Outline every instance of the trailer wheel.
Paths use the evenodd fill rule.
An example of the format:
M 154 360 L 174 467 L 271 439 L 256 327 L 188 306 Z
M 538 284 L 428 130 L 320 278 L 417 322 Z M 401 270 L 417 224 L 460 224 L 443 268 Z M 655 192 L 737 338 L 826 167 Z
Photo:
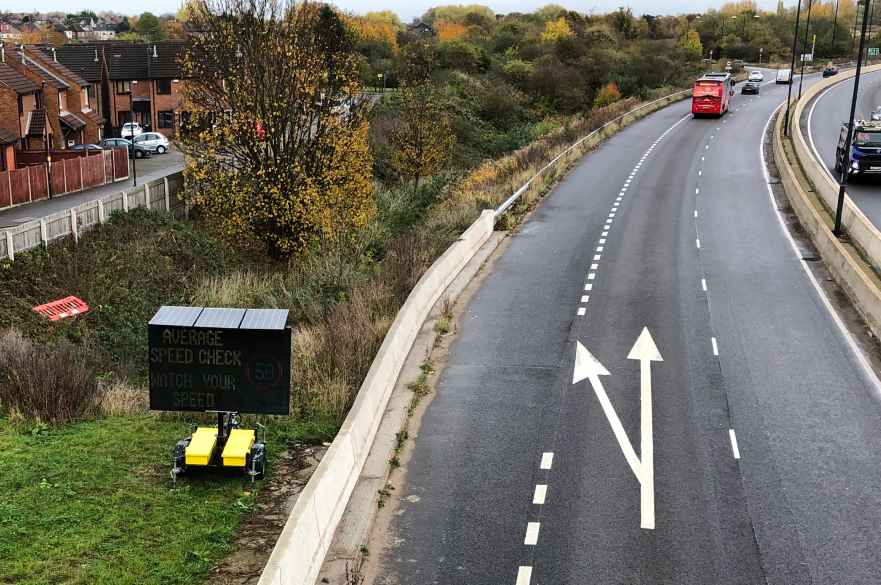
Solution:
M 245 472 L 255 480 L 262 480 L 265 475 L 266 458 L 265 445 L 260 442 L 255 442 L 251 450 L 246 459 L 246 465 Z

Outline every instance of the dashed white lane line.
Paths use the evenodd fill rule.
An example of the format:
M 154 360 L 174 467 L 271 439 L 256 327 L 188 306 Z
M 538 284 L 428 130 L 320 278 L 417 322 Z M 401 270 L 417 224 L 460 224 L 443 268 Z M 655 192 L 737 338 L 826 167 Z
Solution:
M 532 546 L 537 545 L 540 528 L 540 522 L 528 522 L 527 526 L 526 533 L 524 540 L 524 545 Z
M 698 173 L 699 176 L 702 176 L 702 170 L 699 170 Z
M 586 308 L 582 307 L 579 307 L 577 310 L 577 316 L 585 316 L 586 314 Z
M 598 261 L 601 260 L 601 254 L 595 254 L 593 258 L 594 261 Z
M 589 301 L 589 295 L 582 295 L 580 303 L 588 303 Z
M 700 243 L 700 239 L 698 238 L 696 238 L 696 246 L 699 250 L 701 246 Z
M 596 249 L 597 252 L 602 252 L 604 250 L 604 246 L 598 246 Z
M 705 158 L 703 155 L 701 158 L 702 163 L 704 160 L 705 162 Z
M 605 238 L 600 238 L 599 241 L 600 244 L 605 244 L 606 240 Z
M 601 235 L 604 237 L 607 237 L 608 235 L 608 231 L 603 231 Z
M 734 429 L 729 429 L 729 435 L 731 443 L 733 455 L 736 460 L 740 460 L 740 454 L 736 436 Z
M 590 265 L 590 270 L 598 270 L 599 267 L 598 264 L 594 263 Z
M 711 342 L 714 356 L 719 356 L 718 344 L 717 343 L 716 337 L 711 337 Z
M 532 571 L 532 567 L 528 566 L 520 566 L 518 569 L 517 579 L 515 585 L 530 585 Z
M 550 470 L 552 467 L 554 456 L 554 452 L 543 452 L 540 465 L 540 469 L 545 470 Z
M 533 499 L 533 504 L 540 505 L 544 505 L 546 500 L 547 490 L 548 486 L 545 484 L 536 484 Z
M 589 284 L 585 284 L 584 289 L 586 291 L 592 291 L 592 289 L 593 285 L 588 283 Z
M 696 195 L 700 193 L 700 189 L 698 187 L 697 189 L 696 187 L 695 192 Z
M 699 215 L 698 210 L 694 210 L 694 218 L 697 219 Z
M 702 278 L 701 280 L 702 290 L 705 292 L 709 291 L 708 290 L 707 283 L 705 278 Z

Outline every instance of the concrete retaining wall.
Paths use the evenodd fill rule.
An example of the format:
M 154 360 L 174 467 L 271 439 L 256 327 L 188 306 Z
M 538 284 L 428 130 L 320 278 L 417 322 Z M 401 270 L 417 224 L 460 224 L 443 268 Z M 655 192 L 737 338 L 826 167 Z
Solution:
M 850 250 L 833 235 L 829 223 L 829 218 L 820 207 L 820 201 L 812 198 L 810 193 L 801 184 L 784 148 L 782 133 L 783 118 L 781 114 L 776 123 L 773 139 L 773 154 L 786 195 L 801 224 L 815 245 L 829 271 L 847 294 L 875 336 L 881 335 L 881 291 L 870 274 L 871 267 L 864 266 L 854 250 Z M 817 170 L 811 159 L 806 159 L 805 172 L 809 169 Z M 850 215 L 850 220 L 857 226 L 863 215 Z M 862 231 L 864 238 L 870 234 Z
M 855 75 L 855 70 L 848 70 L 834 77 L 825 79 L 815 84 L 803 93 L 802 97 L 792 110 L 791 125 L 791 136 L 796 155 L 804 172 L 818 196 L 833 214 L 836 208 L 839 188 L 838 184 L 828 173 L 822 160 L 817 160 L 799 124 L 804 111 L 813 98 L 831 86 Z M 862 250 L 875 267 L 881 267 L 881 232 L 869 220 L 850 198 L 846 195 L 842 215 L 842 224 L 853 242 Z M 867 73 L 881 70 L 881 64 L 864 67 L 863 72 Z M 822 138 L 836 141 L 836 136 Z
M 259 581 L 259 585 L 312 585 L 317 577 L 337 526 L 369 452 L 392 390 L 411 347 L 428 314 L 443 292 L 494 231 L 494 211 L 486 210 L 428 270 L 413 289 L 389 330 L 358 393 L 355 401 L 338 434 L 296 502 Z

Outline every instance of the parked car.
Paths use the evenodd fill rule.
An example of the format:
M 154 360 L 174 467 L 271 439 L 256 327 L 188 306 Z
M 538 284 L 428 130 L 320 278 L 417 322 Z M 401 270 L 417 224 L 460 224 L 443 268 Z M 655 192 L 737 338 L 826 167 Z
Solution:
M 747 81 L 742 88 L 741 93 L 744 94 L 753 94 L 758 95 L 760 91 L 760 84 L 756 82 L 752 81 Z
M 75 144 L 69 148 L 69 150 L 80 151 L 99 151 L 104 150 L 100 145 L 94 144 Z
M 790 84 L 792 76 L 792 71 L 789 69 L 781 69 L 777 71 L 776 78 L 776 84 Z
M 828 66 L 824 69 L 822 74 L 823 78 L 827 78 L 838 74 L 838 69 L 832 65 Z
M 754 70 L 749 73 L 748 81 L 753 82 L 761 82 L 764 80 L 764 76 L 762 72 L 757 70 Z
M 152 155 L 150 150 L 139 145 L 133 145 L 131 141 L 121 138 L 111 138 L 102 140 L 101 147 L 106 149 L 123 148 L 127 148 L 130 157 L 138 158 L 138 159 L 151 157 Z
M 131 138 L 139 135 L 145 132 L 143 128 L 139 123 L 131 122 L 123 124 L 120 134 L 122 138 Z
M 169 141 L 164 135 L 154 132 L 146 132 L 135 137 L 133 141 L 135 144 L 145 148 L 155 153 L 162 154 L 166 153 L 169 148 Z

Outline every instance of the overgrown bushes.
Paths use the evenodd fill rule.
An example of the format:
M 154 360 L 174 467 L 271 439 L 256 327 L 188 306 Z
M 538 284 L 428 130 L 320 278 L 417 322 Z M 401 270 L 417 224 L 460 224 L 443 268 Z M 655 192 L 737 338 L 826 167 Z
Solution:
M 67 342 L 48 347 L 35 344 L 13 328 L 0 333 L 0 412 L 14 419 L 37 420 L 46 423 L 65 423 L 82 418 L 93 413 L 97 407 L 98 385 L 95 369 L 88 366 L 75 346 Z

